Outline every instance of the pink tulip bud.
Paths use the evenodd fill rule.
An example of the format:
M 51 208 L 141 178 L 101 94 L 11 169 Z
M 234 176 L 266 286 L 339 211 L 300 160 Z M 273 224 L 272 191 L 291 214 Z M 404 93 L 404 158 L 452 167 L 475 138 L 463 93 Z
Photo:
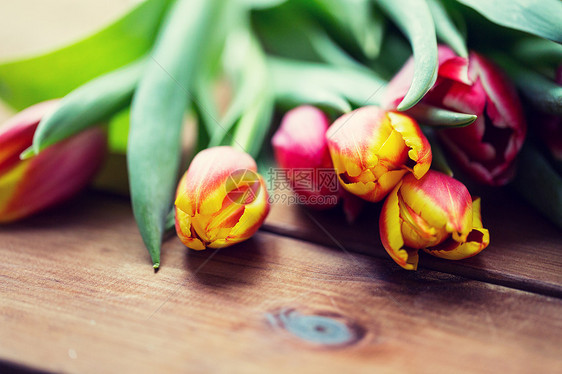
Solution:
M 184 244 L 191 249 L 202 250 L 208 248 L 223 248 L 249 239 L 258 229 L 265 219 L 269 211 L 268 193 L 263 178 L 258 174 L 255 161 L 247 154 L 227 146 L 220 146 L 206 149 L 198 153 L 192 161 L 188 169 L 179 182 L 176 195 L 176 215 L 175 222 L 177 235 Z
M 473 200 L 465 186 L 453 178 L 441 173 L 430 170 L 425 176 L 418 180 L 411 174 L 406 176 L 387 197 L 382 209 L 379 222 L 380 235 L 384 248 L 397 264 L 408 270 L 416 270 L 418 262 L 418 250 L 422 249 L 429 254 L 446 259 L 457 260 L 475 256 L 489 245 L 489 231 L 483 228 L 480 213 L 480 199 Z
M 457 56 L 449 47 L 439 46 L 439 67 L 437 81 L 430 91 L 423 97 L 422 102 L 433 106 L 458 112 L 477 115 L 477 120 L 467 127 L 446 129 L 439 131 L 439 138 L 460 167 L 478 181 L 491 185 L 502 185 L 510 181 L 514 174 L 514 161 L 522 146 L 526 133 L 526 124 L 519 99 L 514 87 L 500 69 L 481 55 L 471 51 L 468 59 Z M 407 91 L 414 72 L 413 59 L 410 59 L 388 85 L 385 97 L 385 108 L 395 108 Z
M 311 208 L 320 209 L 330 208 L 336 205 L 340 194 L 339 187 L 334 171 L 327 144 L 326 135 L 329 125 L 329 119 L 321 110 L 311 106 L 300 106 L 286 113 L 282 120 L 281 124 L 272 139 L 272 143 L 277 164 L 284 170 L 295 193 L 303 197 L 302 201 Z M 303 175 L 308 177 L 304 181 Z M 330 199 L 324 197 L 336 197 Z
M 19 113 L 0 126 L 0 223 L 10 222 L 26 217 L 69 198 L 89 183 L 101 165 L 106 151 L 106 134 L 101 128 L 92 128 L 48 148 L 29 160 L 19 160 L 20 153 L 32 145 L 34 133 L 42 117 L 55 108 L 58 102 L 54 100 L 34 105 Z
M 336 120 L 329 129 L 327 133 L 328 146 L 339 181 L 345 190 L 368 201 L 375 202 L 382 200 L 406 174 L 411 172 L 417 178 L 421 178 L 429 169 L 432 159 L 431 149 L 428 141 L 415 121 L 409 117 L 401 113 L 390 111 L 385 111 L 375 106 L 367 106 L 345 114 Z

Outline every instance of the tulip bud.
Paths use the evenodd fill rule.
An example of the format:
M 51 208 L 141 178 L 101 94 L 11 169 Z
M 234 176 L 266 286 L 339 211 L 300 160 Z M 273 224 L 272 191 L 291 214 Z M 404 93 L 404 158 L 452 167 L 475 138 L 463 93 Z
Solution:
M 396 185 L 406 173 L 412 172 L 415 178 L 421 178 L 429 169 L 432 158 L 431 149 L 428 141 L 415 121 L 406 115 L 397 112 L 385 111 L 375 106 L 367 106 L 345 114 L 336 120 L 329 129 L 327 133 L 328 145 L 333 163 L 341 185 L 348 191 L 368 201 L 375 202 L 382 200 Z
M 510 181 L 514 174 L 514 161 L 522 146 L 526 133 L 526 124 L 521 105 L 515 89 L 503 72 L 488 60 L 475 52 L 471 52 L 468 59 L 456 56 L 450 48 L 441 45 L 438 50 L 439 64 L 438 77 L 436 83 L 420 102 L 452 111 L 477 115 L 476 121 L 469 126 L 458 128 L 445 129 L 438 132 L 438 136 L 450 154 L 461 168 L 479 182 L 491 185 L 503 185 Z M 414 74 L 414 61 L 410 59 L 388 85 L 385 97 L 385 108 L 395 108 L 405 95 Z
M 489 245 L 489 231 L 483 228 L 480 213 L 480 198 L 473 200 L 465 186 L 453 178 L 441 173 L 430 170 L 424 177 L 418 180 L 412 175 L 407 175 L 394 189 L 387 198 L 382 209 L 379 222 L 380 235 L 383 246 L 395 262 L 405 269 L 416 270 L 418 262 L 418 250 L 422 249 L 429 254 L 446 259 L 457 260 L 475 256 Z
M 175 223 L 177 235 L 184 244 L 191 249 L 202 250 L 206 248 L 220 248 L 229 246 L 248 239 L 254 234 L 264 221 L 269 211 L 268 195 L 263 178 L 258 174 L 255 161 L 247 154 L 227 146 L 208 148 L 198 153 L 181 179 L 177 189 L 175 207 L 176 214 Z
M 58 101 L 54 100 L 34 105 L 17 114 L 0 127 L 0 223 L 5 223 L 21 219 L 69 198 L 90 182 L 103 161 L 106 149 L 106 134 L 101 128 L 92 128 L 43 150 L 39 155 L 27 160 L 20 160 L 19 155 L 25 150 L 32 145 L 34 133 L 42 117 L 56 107 Z
M 272 143 L 277 164 L 283 169 L 287 171 L 286 175 L 295 193 L 302 196 L 306 206 L 318 209 L 325 209 L 335 206 L 338 201 L 339 190 L 328 148 L 326 138 L 326 132 L 329 126 L 329 121 L 326 115 L 320 110 L 311 106 L 300 106 L 286 113 L 282 120 L 279 128 L 272 139 Z M 304 174 L 303 171 L 311 171 L 310 176 L 306 181 L 299 180 L 299 174 Z M 335 183 L 322 183 L 328 181 L 332 176 Z M 328 196 L 335 196 L 335 199 L 323 199 Z
M 363 204 L 362 200 L 351 194 L 341 188 L 334 170 L 327 143 L 326 135 L 329 125 L 329 118 L 319 108 L 304 105 L 296 108 L 286 113 L 282 120 L 279 128 L 272 139 L 272 143 L 277 164 L 283 169 L 287 171 L 287 176 L 294 192 L 303 198 L 304 205 L 314 209 L 322 210 L 334 207 L 341 201 L 344 213 L 348 222 L 353 222 L 362 210 Z M 298 178 L 301 171 L 313 171 L 312 176 L 304 183 Z

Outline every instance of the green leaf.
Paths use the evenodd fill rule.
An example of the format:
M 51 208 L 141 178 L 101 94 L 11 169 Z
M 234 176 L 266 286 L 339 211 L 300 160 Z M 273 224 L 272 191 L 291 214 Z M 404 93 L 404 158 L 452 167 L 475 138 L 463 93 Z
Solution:
M 459 127 L 463 127 L 472 124 L 477 119 L 477 115 L 457 112 L 447 110 L 420 103 L 405 112 L 422 124 L 427 126 L 448 128 Z
M 521 61 L 527 65 L 537 69 L 543 69 L 554 78 L 555 72 L 562 62 L 562 45 L 548 40 L 535 37 L 529 37 L 518 41 L 511 50 L 511 54 L 516 57 L 517 60 Z
M 121 18 L 95 34 L 64 48 L 39 56 L 0 64 L 0 98 L 16 109 L 22 109 L 35 103 L 50 99 L 62 97 L 83 84 L 100 75 L 116 69 L 143 56 L 151 48 L 163 14 L 171 0 L 146 0 Z
M 270 58 L 268 62 L 272 79 L 272 83 L 277 101 L 282 105 L 290 107 L 303 104 L 320 105 L 326 106 L 341 112 L 345 112 L 351 110 L 349 103 L 359 106 L 378 104 L 387 82 L 372 72 L 365 69 L 357 69 L 342 67 L 337 67 L 324 64 L 310 63 L 286 59 Z
M 439 39 L 440 39 L 448 45 L 461 57 L 468 57 L 468 53 L 464 36 L 460 32 L 447 12 L 441 0 L 426 0 L 434 20 L 436 32 Z
M 328 29 L 339 35 L 343 45 L 353 45 L 360 50 L 363 55 L 370 59 L 377 57 L 381 46 L 384 25 L 383 20 L 375 15 L 370 0 L 300 0 L 299 4 L 313 14 L 314 18 L 320 19 Z
M 412 83 L 405 97 L 399 105 L 397 109 L 401 111 L 409 109 L 417 103 L 430 89 L 436 81 L 438 68 L 437 47 L 434 22 L 427 3 L 423 0 L 380 0 L 377 2 L 408 38 L 412 47 L 415 65 L 414 76 Z
M 33 144 L 33 151 L 37 154 L 45 148 L 69 137 L 89 127 L 107 119 L 122 109 L 129 105 L 135 88 L 145 66 L 145 60 L 143 59 L 115 71 L 104 75 L 93 80 L 78 88 L 63 98 L 55 111 L 42 119 L 34 135 Z
M 558 43 L 562 43 L 562 1 L 558 0 L 456 0 L 461 3 L 472 8 L 491 21 L 499 25 L 510 28 L 526 32 L 554 41 Z
M 269 8 L 276 7 L 286 2 L 288 0 L 233 0 L 241 5 L 248 8 L 249 9 L 265 9 Z
M 558 115 L 562 115 L 562 86 L 534 71 L 523 66 L 509 57 L 497 54 L 493 56 L 495 61 L 508 73 L 514 81 L 516 85 L 530 102 L 537 108 L 543 112 Z
M 226 74 L 234 86 L 233 100 L 226 113 L 221 120 L 221 125 L 216 127 L 210 145 L 228 144 L 239 147 L 254 157 L 258 155 L 270 125 L 274 104 L 273 95 L 271 91 L 269 73 L 265 54 L 255 36 L 250 30 L 249 21 L 246 17 L 242 16 L 238 27 L 230 31 L 227 47 L 223 56 L 223 60 Z
M 160 262 L 160 248 L 167 216 L 171 208 L 179 169 L 180 157 L 180 143 L 183 117 L 191 97 L 189 91 L 192 87 L 196 65 L 205 62 L 198 60 L 207 35 L 216 25 L 215 21 L 221 10 L 222 0 L 178 0 L 169 12 L 134 96 L 131 111 L 131 121 L 127 154 L 133 212 L 143 239 L 152 259 L 154 267 L 158 269 Z
M 125 154 L 127 149 L 128 135 L 129 131 L 130 117 L 130 106 L 117 113 L 110 119 L 108 131 L 108 140 L 109 150 L 113 153 Z
M 562 228 L 562 178 L 553 168 L 537 148 L 528 144 L 522 150 L 518 157 L 518 171 L 512 185 L 528 202 L 541 212 L 560 228 Z

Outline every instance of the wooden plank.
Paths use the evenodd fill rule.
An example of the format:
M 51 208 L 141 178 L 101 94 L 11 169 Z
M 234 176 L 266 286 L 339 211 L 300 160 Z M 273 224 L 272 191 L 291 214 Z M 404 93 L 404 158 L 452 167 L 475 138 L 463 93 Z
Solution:
M 553 372 L 562 370 L 560 347 L 562 343 L 562 300 L 493 285 L 433 271 L 406 272 L 397 269 L 388 261 L 261 232 L 248 242 L 233 248 L 201 252 L 189 251 L 174 237 L 165 243 L 160 272 L 153 273 L 127 201 L 101 195 L 82 195 L 63 207 L 18 224 L 0 228 L 0 361 L 58 372 L 220 372 L 239 373 L 290 372 L 395 372 L 400 371 L 442 373 Z
M 482 211 L 484 226 L 490 230 L 491 244 L 485 251 L 472 258 L 460 261 L 449 261 L 433 257 L 424 253 L 420 253 L 420 267 L 463 276 L 474 279 L 552 296 L 562 297 L 562 232 L 527 205 L 519 200 L 506 189 L 483 191 Z M 378 220 L 380 205 L 368 205 L 357 221 L 351 225 L 347 224 L 340 209 L 320 212 L 289 204 L 275 204 L 265 224 L 266 230 L 288 236 L 326 245 L 340 247 L 382 258 L 389 258 L 379 240 L 378 230 Z

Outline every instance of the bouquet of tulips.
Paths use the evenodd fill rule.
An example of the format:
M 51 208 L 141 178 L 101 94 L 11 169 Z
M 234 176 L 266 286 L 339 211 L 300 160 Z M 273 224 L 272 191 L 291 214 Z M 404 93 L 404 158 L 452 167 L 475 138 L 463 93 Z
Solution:
M 197 250 L 230 246 L 252 237 L 267 216 L 272 193 L 258 168 L 273 150 L 276 162 L 301 204 L 320 211 L 340 205 L 350 222 L 367 202 L 383 204 L 379 220 L 380 241 L 392 259 L 405 269 L 416 269 L 419 249 L 436 256 L 454 260 L 470 257 L 487 248 L 491 237 L 481 222 L 480 198 L 473 197 L 461 181 L 496 186 L 511 185 L 558 226 L 562 225 L 562 1 L 553 0 L 144 0 L 124 16 L 95 34 L 66 47 L 39 56 L 0 64 L 0 98 L 20 112 L 0 127 L 0 223 L 5 223 L 26 217 L 67 198 L 89 183 L 102 163 L 105 151 L 125 152 L 133 213 L 155 268 L 160 266 L 160 247 L 165 231 L 174 227 L 184 245 Z M 181 179 L 184 120 L 187 115 L 196 121 L 195 154 Z M 276 130 L 275 113 L 285 114 Z

